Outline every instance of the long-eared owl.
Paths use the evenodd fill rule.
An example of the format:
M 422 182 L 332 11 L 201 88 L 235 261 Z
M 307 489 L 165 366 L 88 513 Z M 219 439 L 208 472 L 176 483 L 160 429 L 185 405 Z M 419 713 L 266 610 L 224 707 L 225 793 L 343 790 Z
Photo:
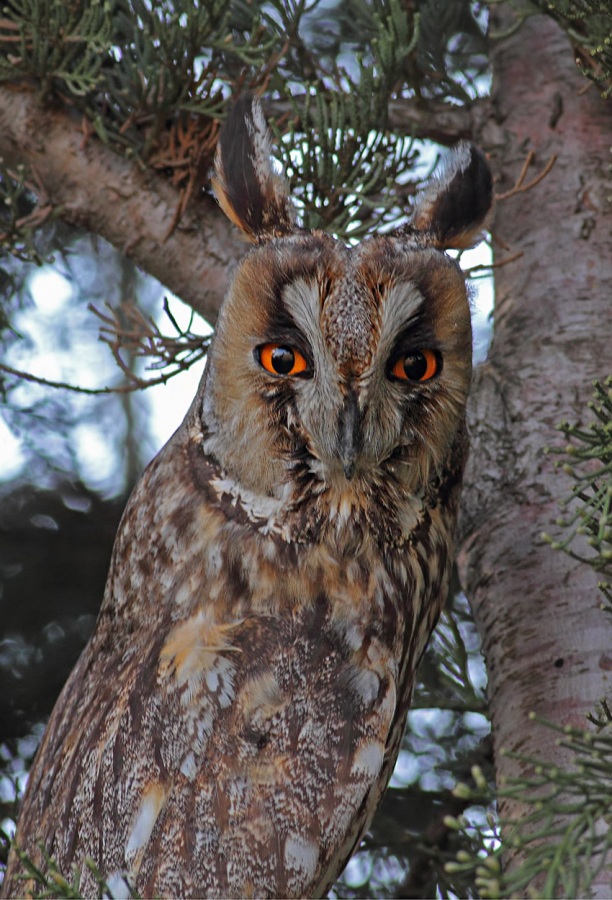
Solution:
M 398 752 L 418 662 L 447 595 L 461 479 L 467 452 L 465 408 L 471 377 L 471 332 L 468 296 L 460 266 L 443 251 L 473 244 L 491 207 L 491 177 L 481 152 L 464 143 L 418 199 L 409 225 L 349 248 L 325 232 L 297 228 L 286 186 L 271 166 L 269 137 L 259 103 L 240 100 L 222 130 L 216 160 L 215 191 L 223 210 L 255 245 L 238 266 L 222 309 L 199 390 L 180 428 L 145 471 L 125 510 L 115 544 L 104 600 L 94 633 L 57 702 L 32 769 L 16 835 L 16 844 L 44 868 L 43 846 L 66 876 L 77 866 L 83 895 L 97 895 L 98 883 L 85 859 L 91 859 L 115 896 L 234 897 L 299 897 L 324 895 L 358 845 L 384 792 Z M 16 880 L 23 864 L 13 850 L 4 887 L 5 894 L 28 892 L 28 881 Z

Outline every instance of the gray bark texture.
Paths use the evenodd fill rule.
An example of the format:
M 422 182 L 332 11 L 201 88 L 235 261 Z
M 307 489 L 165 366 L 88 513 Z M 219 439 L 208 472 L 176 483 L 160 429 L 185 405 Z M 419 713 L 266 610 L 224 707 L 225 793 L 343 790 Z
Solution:
M 567 37 L 549 17 L 533 16 L 513 36 L 492 44 L 494 78 L 491 117 L 482 123 L 479 140 L 490 152 L 500 194 L 512 188 L 530 149 L 535 153 L 534 175 L 543 168 L 553 153 L 559 156 L 550 174 L 533 188 L 499 203 L 493 232 L 508 246 L 495 259 L 521 252 L 520 259 L 495 271 L 496 301 L 493 345 L 487 362 L 476 375 L 470 417 L 472 448 L 464 492 L 460 571 L 481 635 L 487 664 L 498 781 L 529 772 L 527 765 L 500 755 L 501 748 L 564 763 L 563 751 L 555 744 L 558 734 L 528 719 L 530 711 L 560 724 L 587 727 L 586 714 L 611 689 L 610 654 L 612 636 L 591 569 L 542 543 L 541 532 L 554 532 L 559 499 L 570 494 L 571 479 L 554 467 L 543 448 L 566 443 L 555 427 L 561 419 L 589 421 L 593 380 L 610 374 L 612 358 L 612 108 L 578 72 Z M 510 23 L 506 11 L 492 7 L 491 29 L 501 31 Z M 501 817 L 520 818 L 521 806 L 501 800 Z M 609 897 L 609 882 L 601 894 Z

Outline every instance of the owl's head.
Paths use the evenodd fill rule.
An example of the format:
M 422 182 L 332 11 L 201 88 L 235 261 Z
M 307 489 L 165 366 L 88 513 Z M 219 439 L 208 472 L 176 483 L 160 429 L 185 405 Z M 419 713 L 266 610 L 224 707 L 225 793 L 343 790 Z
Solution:
M 256 245 L 239 265 L 219 316 L 200 399 L 207 436 L 206 447 L 232 480 L 259 496 L 287 496 L 287 485 L 307 479 L 320 492 L 347 493 L 391 476 L 411 492 L 422 492 L 443 466 L 463 421 L 471 374 L 471 332 L 469 304 L 463 273 L 444 249 L 472 246 L 492 206 L 491 176 L 482 154 L 472 145 L 460 144 L 444 170 L 417 199 L 411 223 L 395 233 L 372 237 L 351 248 L 321 231 L 307 232 L 296 227 L 287 187 L 271 166 L 269 134 L 259 104 L 246 98 L 235 107 L 221 133 L 216 160 L 215 193 L 224 212 Z

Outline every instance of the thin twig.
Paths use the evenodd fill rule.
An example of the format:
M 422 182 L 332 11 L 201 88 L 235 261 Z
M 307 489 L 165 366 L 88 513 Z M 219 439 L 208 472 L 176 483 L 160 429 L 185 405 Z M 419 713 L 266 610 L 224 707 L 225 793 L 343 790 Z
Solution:
M 550 172 L 557 160 L 557 155 L 553 154 L 548 161 L 540 174 L 526 184 L 523 184 L 528 170 L 535 158 L 535 154 L 532 149 L 528 154 L 519 176 L 514 186 L 508 191 L 501 194 L 497 194 L 495 198 L 498 202 L 508 199 L 516 194 L 529 191 L 544 179 Z
M 186 370 L 187 366 L 179 368 L 172 372 L 162 374 L 155 378 L 147 380 L 139 378 L 130 373 L 131 383 L 114 386 L 107 386 L 100 388 L 88 388 L 64 382 L 49 380 L 24 371 L 15 369 L 0 362 L 0 370 L 28 382 L 42 385 L 47 387 L 58 388 L 89 395 L 118 394 L 124 394 L 166 383 L 175 376 Z
M 464 271 L 467 277 L 473 277 L 473 273 L 479 271 L 491 271 L 497 268 L 500 268 L 515 261 L 524 255 L 524 251 L 519 251 L 510 256 L 502 259 L 493 263 L 479 264 Z
M 169 311 L 167 303 L 163 304 L 165 311 L 177 332 L 176 337 L 162 334 L 153 319 L 145 316 L 136 305 L 125 303 L 117 310 L 107 303 L 108 315 L 90 304 L 88 308 L 101 320 L 100 339 L 108 345 L 118 365 L 125 371 L 125 365 L 121 357 L 121 351 L 126 350 L 140 357 L 158 358 L 150 364 L 150 368 L 158 368 L 175 365 L 184 370 L 206 354 L 209 340 L 191 331 L 192 318 L 186 329 L 181 329 Z

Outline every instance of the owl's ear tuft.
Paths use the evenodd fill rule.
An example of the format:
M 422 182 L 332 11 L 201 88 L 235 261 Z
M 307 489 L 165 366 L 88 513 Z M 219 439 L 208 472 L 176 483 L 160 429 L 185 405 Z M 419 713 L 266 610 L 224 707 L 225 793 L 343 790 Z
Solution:
M 478 242 L 482 229 L 486 227 L 493 204 L 493 192 L 491 172 L 482 152 L 471 143 L 462 142 L 454 150 L 445 163 L 441 171 L 417 197 L 411 224 L 409 230 L 424 237 L 428 244 L 444 249 L 466 249 Z
M 244 232 L 250 240 L 256 241 L 286 234 L 294 231 L 294 215 L 287 185 L 283 177 L 273 170 L 271 155 L 271 139 L 259 100 L 248 94 L 239 99 L 231 111 L 221 130 L 216 153 L 213 186 L 218 202 L 228 218 Z

